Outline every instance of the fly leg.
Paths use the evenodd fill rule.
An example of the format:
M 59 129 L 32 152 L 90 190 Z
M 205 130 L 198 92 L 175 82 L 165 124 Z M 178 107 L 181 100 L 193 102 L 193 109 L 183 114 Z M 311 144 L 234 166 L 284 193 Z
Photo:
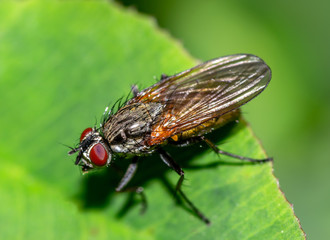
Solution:
M 210 220 L 195 206 L 183 192 L 181 188 L 183 180 L 184 180 L 184 172 L 181 168 L 172 158 L 167 152 L 160 148 L 159 147 L 158 152 L 163 162 L 168 166 L 178 173 L 180 176 L 176 186 L 176 191 L 179 192 L 179 193 L 189 206 L 200 219 L 208 225 L 210 224 Z
M 142 202 L 142 206 L 141 213 L 144 213 L 147 207 L 147 204 L 146 197 L 143 191 L 144 191 L 143 187 L 133 187 L 125 189 L 124 189 L 133 177 L 137 169 L 138 163 L 137 164 L 138 157 L 134 157 L 132 160 L 132 161 L 131 165 L 130 163 L 124 175 L 118 185 L 116 189 L 117 192 L 133 192 L 137 193 L 141 196 Z
M 251 162 L 262 163 L 266 162 L 273 161 L 273 158 L 257 159 L 245 157 L 238 155 L 234 154 L 221 150 L 213 143 L 208 139 L 203 136 L 199 137 L 215 152 L 219 154 L 221 154 L 232 157 L 238 159 Z
M 193 137 L 189 139 L 187 139 L 183 141 L 179 141 L 175 142 L 175 141 L 170 142 L 170 143 L 179 147 L 183 147 L 203 141 L 215 152 L 219 154 L 227 155 L 228 156 L 242 160 L 252 162 L 262 163 L 264 162 L 273 161 L 273 158 L 257 159 L 245 157 L 227 152 L 219 149 L 216 145 L 204 136 L 200 136 L 202 137 Z
M 133 177 L 137 169 L 137 157 L 134 157 L 131 164 L 130 163 L 124 175 L 118 185 L 116 189 L 117 192 L 119 192 L 123 190 L 123 189 L 129 182 Z

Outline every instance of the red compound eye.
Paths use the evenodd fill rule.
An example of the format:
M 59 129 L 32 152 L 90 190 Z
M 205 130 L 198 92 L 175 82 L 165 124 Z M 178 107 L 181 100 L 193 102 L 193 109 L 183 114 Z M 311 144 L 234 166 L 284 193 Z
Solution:
M 80 142 L 91 132 L 92 132 L 93 129 L 91 128 L 86 128 L 82 133 L 80 137 Z
M 107 151 L 101 143 L 96 143 L 92 148 L 89 155 L 90 159 L 92 162 L 94 164 L 98 166 L 104 166 L 107 162 L 108 157 L 108 153 Z

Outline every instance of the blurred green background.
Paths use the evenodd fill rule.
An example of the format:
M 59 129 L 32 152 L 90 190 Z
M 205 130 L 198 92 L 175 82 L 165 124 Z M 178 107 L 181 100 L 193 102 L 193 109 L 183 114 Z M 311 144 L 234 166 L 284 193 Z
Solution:
M 151 1 L 144 0 L 136 1 L 124 0 L 119 2 L 124 5 L 135 8 L 140 12 L 154 16 L 159 25 L 175 38 L 179 40 L 192 56 L 202 60 L 206 60 L 224 55 L 238 53 L 252 53 L 261 57 L 271 66 L 273 73 L 272 82 L 263 94 L 243 108 L 244 116 L 250 123 L 255 133 L 261 140 L 268 154 L 275 158 L 275 173 L 288 200 L 293 204 L 294 210 L 299 219 L 309 239 L 330 239 L 330 205 L 329 171 L 330 167 L 330 130 L 328 124 L 330 119 L 329 102 L 330 79 L 328 68 L 330 52 L 329 10 L 330 6 L 329 1 L 289 1 L 285 0 L 273 1 L 252 0 L 248 1 L 183 0 Z

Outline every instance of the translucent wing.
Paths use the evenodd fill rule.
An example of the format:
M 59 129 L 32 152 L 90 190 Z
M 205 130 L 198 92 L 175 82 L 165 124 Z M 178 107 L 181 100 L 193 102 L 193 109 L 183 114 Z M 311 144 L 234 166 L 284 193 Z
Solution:
M 139 93 L 138 96 L 130 100 L 130 103 L 139 102 L 158 102 L 164 105 L 163 113 L 155 123 L 152 135 L 152 143 L 159 143 L 171 136 L 193 128 L 213 118 L 216 118 L 237 108 L 246 103 L 262 92 L 269 82 L 271 78 L 271 70 L 263 60 L 253 55 L 243 54 L 239 54 L 219 58 L 208 61 L 188 70 L 164 79 Z

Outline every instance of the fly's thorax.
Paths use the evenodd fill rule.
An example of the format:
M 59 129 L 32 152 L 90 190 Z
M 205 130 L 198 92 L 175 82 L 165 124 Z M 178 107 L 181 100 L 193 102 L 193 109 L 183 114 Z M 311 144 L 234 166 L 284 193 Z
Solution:
M 150 102 L 152 103 L 141 103 L 129 104 L 118 110 L 118 112 L 109 118 L 109 120 L 104 124 L 103 129 L 103 133 L 104 137 L 108 142 L 110 147 L 114 152 L 119 153 L 123 153 L 128 154 L 132 153 L 136 154 L 143 153 L 151 151 L 150 147 L 145 143 L 145 141 L 151 133 L 152 126 L 156 121 L 163 108 L 162 104 L 156 103 Z

